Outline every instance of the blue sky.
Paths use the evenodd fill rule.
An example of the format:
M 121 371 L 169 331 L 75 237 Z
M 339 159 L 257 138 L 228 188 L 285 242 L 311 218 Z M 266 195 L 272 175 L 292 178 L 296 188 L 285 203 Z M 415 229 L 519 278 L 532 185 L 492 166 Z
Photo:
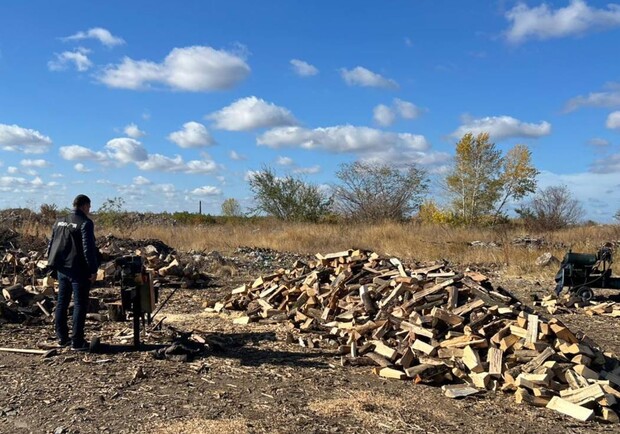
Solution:
M 399 167 L 416 162 L 438 180 L 452 161 L 456 141 L 465 132 L 488 131 L 499 148 L 505 151 L 519 142 L 530 146 L 536 167 L 540 170 L 539 187 L 566 184 L 588 211 L 587 218 L 609 223 L 620 204 L 620 3 L 587 0 L 458 2 L 454 1 L 229 1 L 139 2 L 5 1 L 0 8 L 0 208 L 55 203 L 64 208 L 78 192 L 91 196 L 94 210 L 109 197 L 124 197 L 127 208 L 144 211 L 196 211 L 201 200 L 205 211 L 218 215 L 222 201 L 233 196 L 245 206 L 252 205 L 247 178 L 266 165 L 324 186 L 333 183 L 340 164 L 358 160 L 383 162 Z M 433 192 L 441 200 L 438 187 Z

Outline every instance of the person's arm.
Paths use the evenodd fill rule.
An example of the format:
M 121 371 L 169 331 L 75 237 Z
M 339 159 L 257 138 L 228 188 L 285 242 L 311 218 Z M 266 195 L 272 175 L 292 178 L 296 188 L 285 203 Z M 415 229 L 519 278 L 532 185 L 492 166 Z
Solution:
M 98 268 L 97 258 L 96 253 L 96 247 L 94 233 L 94 225 L 91 220 L 87 220 L 82 226 L 81 229 L 83 248 L 85 258 L 88 266 L 89 272 L 92 275 L 96 275 Z
M 45 257 L 49 258 L 50 253 L 52 245 L 54 239 L 54 235 L 56 226 L 56 224 L 54 224 L 52 230 L 52 234 L 51 234 L 47 248 Z

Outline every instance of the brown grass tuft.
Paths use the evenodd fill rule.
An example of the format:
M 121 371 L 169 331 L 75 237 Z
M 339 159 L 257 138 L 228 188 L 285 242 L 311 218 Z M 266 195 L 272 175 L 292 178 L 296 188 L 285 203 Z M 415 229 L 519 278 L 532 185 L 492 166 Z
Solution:
M 150 429 L 156 434 L 203 434 L 207 433 L 212 434 L 246 434 L 249 432 L 247 424 L 243 419 L 229 419 L 219 420 L 199 419 L 196 418 L 182 421 L 176 421 L 168 423 L 160 423 Z

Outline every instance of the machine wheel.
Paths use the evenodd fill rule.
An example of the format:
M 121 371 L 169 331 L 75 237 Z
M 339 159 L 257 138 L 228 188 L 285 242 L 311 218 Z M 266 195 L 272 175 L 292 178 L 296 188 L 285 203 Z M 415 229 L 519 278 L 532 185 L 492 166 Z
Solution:
M 577 296 L 580 297 L 583 302 L 588 302 L 593 299 L 594 295 L 594 294 L 591 288 L 585 286 L 580 288 L 579 288 L 577 292 Z

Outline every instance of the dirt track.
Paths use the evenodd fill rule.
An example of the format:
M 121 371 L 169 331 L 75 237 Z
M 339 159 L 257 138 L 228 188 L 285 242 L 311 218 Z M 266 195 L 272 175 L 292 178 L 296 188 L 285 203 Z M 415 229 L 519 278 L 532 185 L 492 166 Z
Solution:
M 384 380 L 371 374 L 369 367 L 342 367 L 338 356 L 330 349 L 310 349 L 287 343 L 284 325 L 234 325 L 229 315 L 204 314 L 204 302 L 219 298 L 249 276 L 239 275 L 218 287 L 205 290 L 180 290 L 163 311 L 166 323 L 182 330 L 197 331 L 219 345 L 213 345 L 207 356 L 191 364 L 153 358 L 149 352 L 125 352 L 109 354 L 86 354 L 66 351 L 47 360 L 34 356 L 0 353 L 0 433 L 129 433 L 151 431 L 158 433 L 291 433 L 510 432 L 617 432 L 618 427 L 598 421 L 582 423 L 548 410 L 516 404 L 511 394 L 489 392 L 462 400 L 449 400 L 438 388 L 394 380 Z M 620 319 L 573 314 L 558 316 L 575 330 L 581 329 L 607 350 L 620 354 L 616 331 L 620 325 Z M 0 346 L 35 348 L 38 342 L 52 340 L 53 326 L 0 325 Z M 102 335 L 110 343 L 120 343 L 112 337 L 127 324 L 87 322 L 87 333 Z M 500 282 L 527 303 L 533 287 L 543 294 L 546 289 L 522 280 Z M 164 298 L 171 290 L 163 290 Z M 149 343 L 159 343 L 153 337 Z

